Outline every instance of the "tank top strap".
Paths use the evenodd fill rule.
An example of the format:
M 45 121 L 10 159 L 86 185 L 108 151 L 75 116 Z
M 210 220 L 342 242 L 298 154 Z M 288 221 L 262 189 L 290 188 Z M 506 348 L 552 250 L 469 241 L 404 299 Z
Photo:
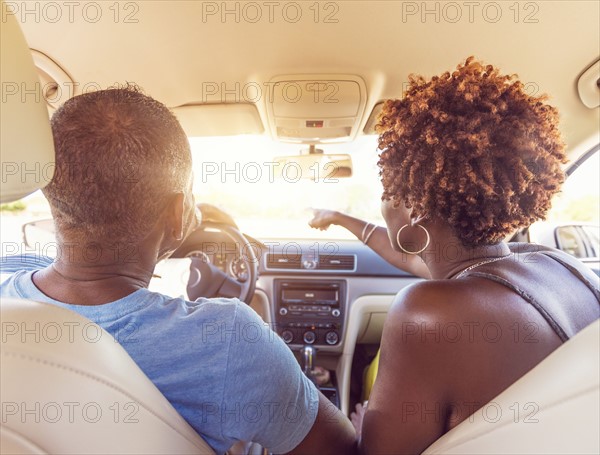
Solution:
M 600 317 L 600 279 L 588 268 L 575 258 L 561 251 L 535 244 L 519 243 L 512 243 L 508 245 L 513 254 L 511 258 L 482 265 L 468 272 L 464 276 L 484 278 L 505 286 L 517 294 L 537 310 L 563 342 L 567 340 L 587 325 Z M 553 263 L 557 263 L 570 272 L 566 274 L 546 273 Z M 590 292 L 598 303 L 590 302 Z M 572 277 L 583 285 L 574 284 Z
M 551 313 L 546 310 L 544 306 L 525 290 L 514 284 L 510 281 L 500 276 L 486 272 L 470 272 L 468 276 L 488 279 L 505 286 L 516 293 L 535 308 L 548 323 L 563 342 L 568 340 L 569 336 L 557 320 L 553 317 Z

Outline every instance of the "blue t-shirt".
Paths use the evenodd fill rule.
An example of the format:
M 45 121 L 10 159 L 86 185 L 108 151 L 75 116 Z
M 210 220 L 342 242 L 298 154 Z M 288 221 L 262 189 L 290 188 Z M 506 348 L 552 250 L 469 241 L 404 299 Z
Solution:
M 50 258 L 23 256 L 0 258 L 1 285 L 0 297 L 22 298 L 54 304 L 74 311 L 100 325 L 116 339 L 174 407 L 211 446 L 218 453 L 223 453 L 238 440 L 256 442 L 275 453 L 289 452 L 305 438 L 315 421 L 318 408 L 318 393 L 312 382 L 303 374 L 291 351 L 250 307 L 236 299 L 202 299 L 192 302 L 141 289 L 119 300 L 107 304 L 91 306 L 64 304 L 43 294 L 33 283 L 32 274 L 53 262 Z

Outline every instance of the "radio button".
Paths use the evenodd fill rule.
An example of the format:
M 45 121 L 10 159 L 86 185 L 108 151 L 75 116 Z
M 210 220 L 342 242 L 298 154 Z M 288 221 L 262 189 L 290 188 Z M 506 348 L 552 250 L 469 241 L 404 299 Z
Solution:
M 281 335 L 284 342 L 287 344 L 291 343 L 293 340 L 293 332 L 289 330 L 284 330 Z
M 331 331 L 326 334 L 326 340 L 327 344 L 331 345 L 335 345 L 339 340 L 339 337 L 336 331 Z
M 314 332 L 312 331 L 308 331 L 304 333 L 303 338 L 304 342 L 308 344 L 313 344 L 316 340 L 316 336 Z

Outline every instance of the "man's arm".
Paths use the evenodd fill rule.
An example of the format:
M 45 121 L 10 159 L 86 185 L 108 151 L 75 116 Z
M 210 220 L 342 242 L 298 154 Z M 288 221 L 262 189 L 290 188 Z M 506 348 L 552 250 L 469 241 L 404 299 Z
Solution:
M 309 432 L 300 444 L 289 453 L 292 454 L 305 454 L 310 455 L 314 454 L 351 455 L 357 453 L 357 443 L 355 431 L 349 419 L 320 392 L 319 393 L 319 406 L 316 420 Z

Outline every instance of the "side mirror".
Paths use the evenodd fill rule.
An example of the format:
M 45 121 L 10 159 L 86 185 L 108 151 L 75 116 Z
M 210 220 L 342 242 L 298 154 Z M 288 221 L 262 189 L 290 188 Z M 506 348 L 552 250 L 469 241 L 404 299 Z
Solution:
M 598 240 L 598 232 L 600 227 L 596 226 L 580 225 L 564 225 L 555 228 L 554 235 L 557 247 L 561 250 L 577 258 L 583 259 L 586 258 L 597 258 L 599 253 Z
M 27 248 L 34 248 L 40 245 L 46 245 L 55 242 L 55 234 L 54 221 L 51 219 L 40 220 L 26 223 L 22 226 L 23 239 L 24 243 Z

